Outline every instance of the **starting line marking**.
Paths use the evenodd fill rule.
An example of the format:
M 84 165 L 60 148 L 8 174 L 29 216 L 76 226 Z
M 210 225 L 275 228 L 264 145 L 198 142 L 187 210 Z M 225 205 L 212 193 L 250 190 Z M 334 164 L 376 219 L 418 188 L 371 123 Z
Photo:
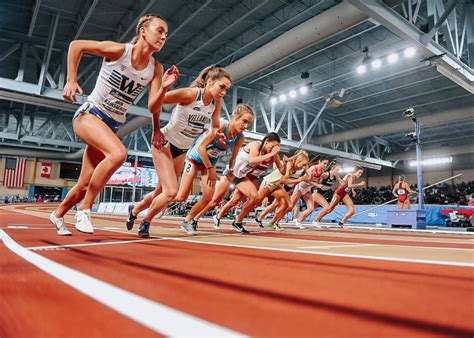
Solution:
M 149 239 L 133 240 L 115 241 L 99 243 L 81 243 L 77 244 L 59 245 L 43 246 L 25 247 L 25 250 L 26 249 L 34 251 L 39 250 L 47 250 L 63 248 L 81 247 L 92 246 L 98 246 L 111 245 L 124 244 L 144 242 L 157 241 L 167 240 L 164 238 L 153 238 Z
M 355 247 L 360 247 L 373 246 L 378 244 L 347 244 L 349 245 L 345 245 L 323 246 L 313 246 L 297 247 L 300 249 L 328 249 L 336 248 Z
M 78 271 L 35 253 L 18 244 L 2 230 L 0 230 L 0 238 L 11 251 L 36 267 L 102 304 L 158 333 L 168 336 L 201 336 L 205 337 L 216 336 L 223 336 L 242 337 L 242 334 L 169 307 L 125 290 Z

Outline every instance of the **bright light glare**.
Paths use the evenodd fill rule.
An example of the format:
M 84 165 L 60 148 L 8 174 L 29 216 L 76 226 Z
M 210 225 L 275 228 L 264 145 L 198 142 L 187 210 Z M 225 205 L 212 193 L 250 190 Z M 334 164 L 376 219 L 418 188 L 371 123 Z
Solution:
M 291 98 L 295 98 L 297 96 L 297 92 L 295 90 L 291 90 L 289 93 L 289 95 Z
M 348 166 L 346 167 L 342 167 L 340 170 L 341 173 L 345 174 L 353 171 L 354 169 L 354 167 L 352 166 Z
M 366 66 L 365 65 L 361 65 L 357 67 L 357 70 L 358 74 L 362 74 L 365 73 L 366 69 Z
M 277 102 L 277 98 L 275 97 L 271 97 L 270 101 L 272 105 L 276 104 Z
M 405 57 L 410 57 L 414 56 L 416 51 L 415 48 L 411 47 L 404 49 L 404 53 Z
M 398 54 L 394 53 L 389 55 L 388 54 L 387 60 L 389 64 L 391 64 L 395 63 L 398 59 Z
M 306 94 L 308 91 L 308 87 L 304 86 L 300 88 L 299 87 L 299 92 L 302 94 Z
M 281 94 L 279 97 L 280 102 L 282 102 L 286 101 L 287 97 L 286 94 Z
M 425 159 L 421 161 L 421 164 L 424 166 L 428 165 L 427 166 L 443 164 L 450 163 L 452 162 L 452 157 L 443 157 L 441 158 L 435 158 Z M 414 167 L 415 165 L 416 167 L 418 162 L 415 160 L 416 161 L 411 161 L 409 162 L 409 166 Z
M 380 68 L 382 64 L 381 60 L 377 59 L 373 61 L 372 64 L 371 63 L 373 69 L 377 69 Z

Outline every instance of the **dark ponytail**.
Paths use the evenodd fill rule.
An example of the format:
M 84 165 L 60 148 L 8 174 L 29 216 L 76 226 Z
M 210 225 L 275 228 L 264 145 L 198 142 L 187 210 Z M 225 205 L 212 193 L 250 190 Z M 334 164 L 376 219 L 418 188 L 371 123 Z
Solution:
M 266 141 L 275 141 L 279 143 L 281 143 L 281 140 L 279 136 L 276 132 L 270 132 L 269 134 L 268 132 L 262 140 L 258 151 L 259 155 Z

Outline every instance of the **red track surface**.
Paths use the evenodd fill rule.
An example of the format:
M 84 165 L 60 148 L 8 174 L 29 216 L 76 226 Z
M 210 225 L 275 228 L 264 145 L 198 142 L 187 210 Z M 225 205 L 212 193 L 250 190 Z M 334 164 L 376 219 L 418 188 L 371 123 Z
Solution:
M 69 267 L 137 294 L 211 322 L 247 335 L 284 336 L 404 336 L 437 335 L 472 336 L 474 332 L 472 317 L 474 306 L 474 279 L 473 268 L 324 256 L 219 246 L 165 240 L 119 245 L 74 247 L 61 251 L 37 251 L 37 253 Z M 91 299 L 34 267 L 0 244 L 1 267 L 0 284 L 0 337 L 91 336 L 147 336 L 155 333 Z M 15 241 L 24 247 L 126 240 L 134 240 L 135 236 L 98 230 L 93 236 L 77 234 L 68 238 L 58 237 L 53 229 L 4 229 Z M 4 210 L 0 210 L 0 226 L 13 223 L 40 224 L 50 227 L 46 219 L 10 212 L 6 220 Z M 323 236 L 303 236 L 305 239 L 334 240 Z M 278 233 L 271 236 L 292 238 L 300 236 Z M 334 237 L 339 241 L 351 242 L 351 238 Z M 449 247 L 465 248 L 459 244 L 448 244 Z M 411 246 L 420 244 L 407 241 Z

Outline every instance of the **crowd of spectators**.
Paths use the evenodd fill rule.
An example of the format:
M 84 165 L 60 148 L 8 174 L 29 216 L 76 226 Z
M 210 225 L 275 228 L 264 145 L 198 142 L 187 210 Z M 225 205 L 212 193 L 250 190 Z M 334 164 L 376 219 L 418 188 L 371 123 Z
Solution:
M 465 182 L 453 186 L 445 183 L 425 190 L 425 204 L 452 205 L 470 205 L 474 197 L 474 181 L 465 183 Z M 385 203 L 396 198 L 392 193 L 393 187 L 387 185 L 379 187 L 369 187 L 356 190 L 356 196 L 351 197 L 355 205 L 376 205 Z M 187 214 L 197 200 L 189 201 L 173 206 L 172 210 L 169 214 L 180 216 Z M 324 196 L 328 201 L 332 199 L 333 190 L 325 192 Z M 417 203 L 416 195 L 411 196 L 413 204 Z M 412 184 L 412 190 L 417 191 L 417 186 Z M 215 210 L 211 210 L 208 215 L 214 214 Z M 229 213 L 232 214 L 234 210 Z
M 9 196 L 0 196 L 0 203 L 38 203 L 57 202 L 61 201 L 60 196 L 58 195 L 51 196 L 47 195 L 36 195 L 33 197 L 22 197 L 18 195 L 13 195 Z
M 474 193 L 474 181 L 469 182 L 463 182 L 453 186 L 449 184 L 445 183 L 436 186 L 425 190 L 424 198 L 424 204 L 453 205 L 468 205 L 471 197 Z M 389 186 L 383 186 L 379 187 L 369 187 L 358 190 L 356 196 L 352 198 L 355 204 L 381 204 L 389 201 L 395 198 L 392 192 L 393 187 Z M 412 185 L 411 189 L 417 192 L 417 185 Z M 416 195 L 413 195 L 413 201 L 416 202 Z

